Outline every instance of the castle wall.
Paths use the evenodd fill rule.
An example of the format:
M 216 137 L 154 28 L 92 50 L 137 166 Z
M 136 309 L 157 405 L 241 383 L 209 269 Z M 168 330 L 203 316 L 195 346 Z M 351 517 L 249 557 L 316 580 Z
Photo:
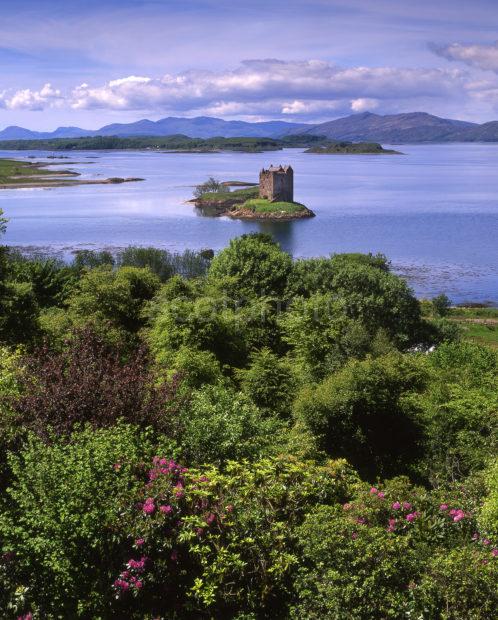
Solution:
M 267 170 L 260 171 L 260 188 L 259 193 L 260 197 L 272 201 L 284 201 L 293 202 L 293 171 L 290 166 L 285 168 L 280 167 L 276 168 L 271 167 Z
M 273 198 L 273 176 L 271 172 L 263 170 L 260 175 L 260 186 L 259 193 L 260 197 L 265 199 L 272 200 Z

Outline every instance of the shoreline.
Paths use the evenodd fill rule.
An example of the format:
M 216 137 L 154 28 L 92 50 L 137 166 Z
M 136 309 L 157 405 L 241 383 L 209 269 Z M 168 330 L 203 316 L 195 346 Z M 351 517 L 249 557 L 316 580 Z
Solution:
M 80 179 L 81 174 L 73 170 L 68 169 L 58 170 L 48 170 L 49 166 L 62 165 L 58 162 L 34 162 L 14 159 L 0 158 L 0 189 L 42 189 L 71 186 L 88 185 L 106 185 L 146 180 L 138 177 L 112 177 L 105 179 Z

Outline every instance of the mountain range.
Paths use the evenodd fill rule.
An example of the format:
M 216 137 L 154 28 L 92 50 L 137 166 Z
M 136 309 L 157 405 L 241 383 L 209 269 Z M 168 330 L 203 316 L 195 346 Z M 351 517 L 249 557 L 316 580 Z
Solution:
M 206 117 L 185 118 L 179 117 L 169 117 L 154 121 L 145 119 L 132 123 L 107 125 L 97 130 L 87 130 L 76 127 L 61 127 L 51 132 L 39 132 L 15 126 L 9 126 L 0 132 L 0 140 L 26 140 L 85 137 L 90 136 L 166 136 L 180 134 L 195 138 L 226 137 L 260 137 L 279 138 L 291 135 L 304 135 L 323 136 L 331 140 L 352 141 L 372 141 L 384 143 L 455 142 L 498 142 L 498 120 L 481 124 L 442 118 L 422 112 L 382 115 L 366 112 L 318 124 L 293 123 L 282 121 L 273 121 L 252 123 L 243 121 L 227 121 L 218 118 Z

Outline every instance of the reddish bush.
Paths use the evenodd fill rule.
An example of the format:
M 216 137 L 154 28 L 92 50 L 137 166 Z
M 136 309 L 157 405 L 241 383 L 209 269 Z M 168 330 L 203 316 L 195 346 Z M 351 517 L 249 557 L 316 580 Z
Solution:
M 97 428 L 112 425 L 120 417 L 131 423 L 152 426 L 162 432 L 170 434 L 175 431 L 176 408 L 178 401 L 179 376 L 158 385 L 157 378 L 151 370 L 151 363 L 147 349 L 143 346 L 125 355 L 119 348 L 110 345 L 89 329 L 83 329 L 75 334 L 63 351 L 54 351 L 46 345 L 21 360 L 22 368 L 19 375 L 20 396 L 10 404 L 24 426 L 45 437 L 50 427 L 58 434 L 68 433 L 78 423 L 89 423 Z

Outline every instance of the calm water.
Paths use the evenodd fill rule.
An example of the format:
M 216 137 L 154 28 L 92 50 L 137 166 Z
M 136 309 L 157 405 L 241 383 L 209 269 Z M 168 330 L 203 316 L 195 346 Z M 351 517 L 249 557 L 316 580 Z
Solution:
M 295 256 L 316 256 L 339 252 L 383 252 L 390 258 L 395 269 L 406 276 L 417 294 L 427 296 L 445 292 L 455 301 L 488 301 L 498 304 L 498 145 L 404 145 L 404 156 L 311 155 L 295 149 L 261 154 L 172 154 L 129 152 L 71 153 L 71 160 L 60 160 L 61 166 L 74 168 L 86 178 L 138 176 L 146 178 L 144 182 L 119 185 L 22 190 L 0 190 L 0 206 L 10 219 L 5 241 L 11 245 L 35 246 L 58 251 L 66 256 L 78 248 L 122 247 L 130 244 L 149 245 L 175 250 L 206 248 L 220 249 L 233 237 L 246 232 L 260 230 L 273 233 L 285 249 Z M 317 218 L 280 224 L 231 221 L 227 218 L 208 218 L 197 215 L 192 205 L 184 203 L 191 197 L 192 186 L 212 175 L 217 178 L 256 181 L 260 167 L 272 163 L 291 163 L 295 171 L 295 198 L 314 210 Z M 0 152 L 0 156 L 27 157 L 30 153 Z

